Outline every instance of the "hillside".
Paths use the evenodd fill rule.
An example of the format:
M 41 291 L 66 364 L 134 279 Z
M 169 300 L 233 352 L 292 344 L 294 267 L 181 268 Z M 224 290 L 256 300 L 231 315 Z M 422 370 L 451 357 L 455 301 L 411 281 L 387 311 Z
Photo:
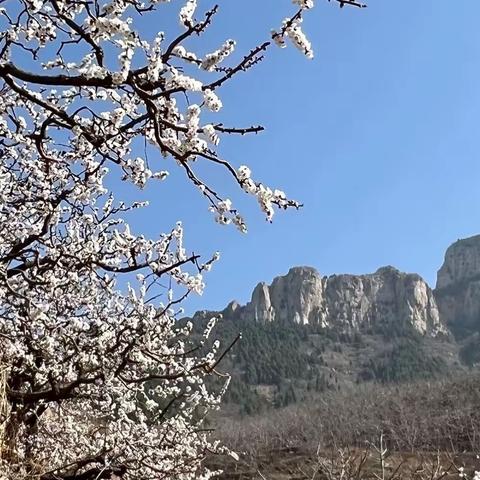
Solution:
M 228 410 L 248 414 L 309 399 L 324 391 L 338 391 L 363 382 L 396 383 L 447 376 L 468 370 L 480 362 L 480 289 L 480 235 L 455 242 L 446 252 L 444 263 L 439 271 L 435 291 L 418 274 L 404 273 L 390 266 L 380 268 L 373 274 L 322 276 L 312 267 L 294 267 L 284 276 L 276 277 L 270 285 L 260 282 L 254 290 L 250 302 L 243 306 L 233 301 L 221 312 L 197 312 L 193 319 L 199 329 L 211 316 L 222 316 L 215 335 L 226 345 L 241 331 L 242 337 L 224 361 L 223 369 L 233 373 L 232 384 L 226 398 Z

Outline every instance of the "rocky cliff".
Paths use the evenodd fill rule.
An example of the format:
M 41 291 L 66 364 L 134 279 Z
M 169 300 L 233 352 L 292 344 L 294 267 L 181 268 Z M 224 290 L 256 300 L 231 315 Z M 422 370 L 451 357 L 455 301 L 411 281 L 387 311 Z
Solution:
M 259 283 L 254 290 L 250 302 L 243 306 L 233 301 L 222 313 L 225 317 L 235 319 L 252 319 L 259 322 L 293 322 L 297 324 L 312 324 L 335 329 L 339 331 L 364 331 L 383 327 L 400 329 L 410 327 L 422 334 L 435 336 L 441 333 L 447 333 L 447 329 L 440 319 L 436 302 L 432 290 L 419 275 L 403 273 L 392 267 L 384 267 L 371 274 L 361 275 L 335 275 L 328 277 L 323 277 L 312 267 L 294 267 L 284 276 L 276 277 L 270 285 Z
M 262 282 L 255 287 L 250 301 L 244 307 L 234 301 L 222 312 L 223 316 L 234 320 L 251 320 L 262 322 L 292 323 L 302 325 L 309 324 L 334 329 L 340 332 L 355 331 L 363 332 L 378 328 L 387 331 L 393 327 L 397 333 L 404 327 L 411 327 L 421 335 L 434 336 L 452 331 L 456 334 L 469 334 L 480 330 L 480 235 L 456 241 L 447 249 L 444 262 L 438 272 L 436 287 L 433 291 L 419 275 L 401 272 L 392 266 L 383 267 L 371 274 L 322 276 L 312 267 L 293 267 L 286 275 L 276 277 L 270 285 Z M 198 312 L 201 317 L 206 312 Z
M 441 317 L 454 331 L 461 331 L 478 330 L 480 326 L 480 235 L 464 239 L 458 240 L 447 249 L 443 265 L 438 272 L 435 294 Z
M 399 327 L 412 326 L 417 332 L 434 336 L 440 333 L 446 333 L 446 328 L 440 320 L 438 309 L 431 289 L 419 275 L 403 273 L 389 266 L 378 269 L 374 274 L 356 276 L 352 275 L 336 275 L 326 278 L 325 294 L 329 323 L 333 325 L 340 323 L 358 329 L 365 327 Z

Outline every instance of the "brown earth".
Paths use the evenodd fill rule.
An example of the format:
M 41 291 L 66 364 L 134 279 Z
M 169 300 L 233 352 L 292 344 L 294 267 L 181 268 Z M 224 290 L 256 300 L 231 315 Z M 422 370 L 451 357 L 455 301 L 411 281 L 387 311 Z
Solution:
M 382 459 L 378 449 L 373 446 L 366 449 L 345 449 L 311 452 L 294 449 L 286 449 L 262 453 L 253 458 L 244 456 L 237 463 L 232 459 L 215 458 L 208 461 L 212 469 L 221 469 L 225 471 L 218 478 L 224 480 L 369 480 L 449 480 L 464 478 L 466 480 L 472 479 L 474 470 L 480 470 L 480 460 L 475 453 L 465 453 L 453 455 L 448 453 L 418 452 L 386 452 Z M 462 467 L 465 477 L 460 477 Z

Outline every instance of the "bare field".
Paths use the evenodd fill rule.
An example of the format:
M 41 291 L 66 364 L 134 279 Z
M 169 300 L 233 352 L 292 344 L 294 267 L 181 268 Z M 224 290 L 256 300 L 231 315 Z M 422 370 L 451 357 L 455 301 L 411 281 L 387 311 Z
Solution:
M 365 449 L 345 449 L 311 452 L 292 449 L 277 450 L 262 454 L 255 458 L 243 456 L 238 463 L 232 460 L 217 459 L 211 460 L 211 467 L 223 469 L 224 473 L 217 478 L 225 480 L 345 480 L 426 480 L 473 479 L 476 470 L 480 470 L 480 461 L 476 453 L 465 453 L 453 455 L 449 453 L 423 452 L 386 452 L 382 457 L 377 447 L 373 446 Z

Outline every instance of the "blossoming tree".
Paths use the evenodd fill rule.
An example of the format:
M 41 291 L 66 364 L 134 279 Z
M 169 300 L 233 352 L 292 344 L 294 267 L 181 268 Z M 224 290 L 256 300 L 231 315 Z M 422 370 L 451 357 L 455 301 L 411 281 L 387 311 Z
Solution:
M 297 202 L 253 179 L 247 166 L 235 167 L 216 153 L 221 136 L 259 132 L 261 127 L 236 127 L 202 122 L 202 111 L 218 112 L 223 105 L 217 94 L 224 83 L 255 65 L 273 42 L 285 47 L 289 40 L 308 57 L 313 57 L 312 47 L 301 29 L 302 15 L 313 6 L 313 0 L 293 0 L 296 9 L 271 36 L 270 40 L 255 47 L 237 63 L 227 63 L 236 43 L 229 39 L 215 51 L 201 56 L 185 48 L 184 42 L 203 34 L 214 20 L 218 7 L 198 13 L 196 0 L 189 0 L 179 7 L 180 32 L 169 39 L 161 32 L 153 39 L 143 38 L 139 24 L 145 18 L 159 16 L 164 0 L 10 0 L 0 8 L 0 352 L 0 478 L 54 480 L 209 478 L 212 474 L 201 463 L 207 451 L 226 452 L 201 429 L 205 412 L 217 408 L 229 377 L 220 391 L 211 392 L 205 385 L 206 376 L 217 375 L 217 365 L 228 346 L 201 349 L 213 326 L 213 320 L 196 346 L 190 341 L 191 325 L 179 325 L 176 319 L 178 304 L 191 292 L 200 293 L 204 287 L 201 273 L 210 268 L 216 257 L 204 261 L 185 250 L 181 223 L 155 240 L 131 232 L 125 220 L 126 212 L 145 205 L 117 202 L 104 183 L 111 170 L 122 171 L 123 179 L 143 188 L 151 181 L 162 181 L 168 174 L 161 165 L 179 168 L 204 197 L 219 224 L 233 224 L 245 232 L 246 224 L 231 202 L 199 177 L 195 165 L 205 162 L 221 167 L 242 190 L 254 196 L 270 221 L 275 208 L 299 207 Z M 148 163 L 146 156 L 136 156 L 144 142 L 152 152 Z M 165 278 L 183 290 L 163 289 Z M 336 0 L 341 5 L 362 6 L 355 1 Z

